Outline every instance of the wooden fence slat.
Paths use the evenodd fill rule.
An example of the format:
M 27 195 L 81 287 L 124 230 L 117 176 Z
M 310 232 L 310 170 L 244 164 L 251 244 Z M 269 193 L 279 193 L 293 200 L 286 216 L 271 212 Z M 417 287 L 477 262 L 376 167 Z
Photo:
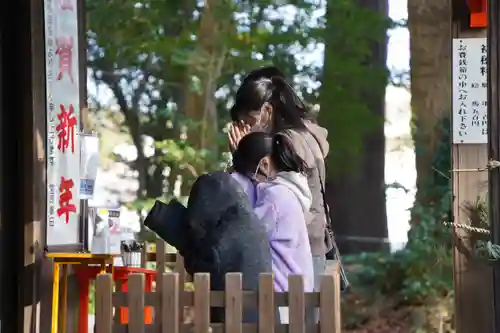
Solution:
M 145 304 L 144 300 L 145 286 L 145 278 L 144 274 L 131 274 L 129 277 L 128 286 L 129 324 L 128 328 L 130 333 L 145 333 L 145 323 L 144 316 Z
M 192 282 L 192 280 L 190 280 L 187 278 L 188 274 L 186 272 L 184 264 L 184 259 L 178 252 L 176 255 L 174 270 L 180 274 L 180 279 L 185 282 Z
M 166 257 L 165 259 L 166 247 L 166 243 L 162 240 L 157 238 L 156 243 L 156 264 L 157 276 L 159 280 L 159 278 L 165 271 L 165 263 Z M 160 284 L 158 280 L 157 283 Z
M 242 312 L 243 308 L 242 285 L 242 273 L 228 273 L 225 278 L 225 332 L 238 333 L 242 333 Z
M 164 273 L 162 276 L 161 299 L 161 333 L 180 333 L 180 322 L 179 318 L 181 313 L 179 291 L 179 273 Z
M 210 328 L 210 274 L 206 273 L 197 273 L 194 277 L 194 333 L 208 333 Z
M 103 333 L 112 333 L 113 321 L 113 316 L 112 311 L 113 307 L 112 302 L 113 282 L 111 274 L 104 274 L 98 276 L 95 283 L 95 316 L 96 332 Z
M 178 253 L 176 253 L 175 264 L 175 271 L 179 273 L 183 273 L 185 272 L 184 261 L 183 257 Z
M 185 270 L 184 261 L 183 257 L 178 253 L 176 253 L 175 268 L 174 266 L 175 272 L 179 273 L 179 278 L 178 291 L 180 295 L 183 295 L 184 289 L 185 291 L 186 275 L 187 275 Z M 182 324 L 184 320 L 184 307 L 185 305 L 182 297 L 180 297 L 178 303 L 179 308 L 180 310 L 178 314 L 178 319 Z
M 113 316 L 113 321 L 114 325 L 119 325 L 120 323 L 120 319 L 122 306 L 118 307 L 114 300 L 114 295 L 115 295 L 122 290 L 123 282 L 122 280 L 118 280 L 116 281 L 115 282 L 115 290 L 113 293 L 113 306 L 115 310 Z M 128 303 L 128 300 L 125 301 Z
M 157 272 L 155 280 L 155 290 L 157 295 L 161 295 L 162 289 L 161 291 L 162 285 L 162 276 L 165 271 L 165 263 L 166 259 L 165 255 L 166 249 L 166 244 L 163 240 L 158 238 L 155 243 L 155 252 L 156 270 Z M 160 325 L 160 319 L 156 314 L 154 319 L 156 326 Z
M 142 244 L 144 245 L 141 251 L 141 268 L 147 269 L 148 250 L 147 243 Z
M 339 262 L 337 260 L 333 265 L 330 274 L 323 275 L 320 292 L 320 333 L 341 333 L 340 292 Z
M 274 303 L 274 279 L 272 273 L 261 273 L 259 279 L 258 302 L 259 319 L 258 330 L 259 333 L 274 333 L 276 313 L 276 309 Z
M 288 313 L 289 325 L 289 333 L 305 333 L 305 305 L 304 288 L 303 277 L 300 275 L 290 275 L 288 279 L 289 283 L 288 299 L 289 301 Z

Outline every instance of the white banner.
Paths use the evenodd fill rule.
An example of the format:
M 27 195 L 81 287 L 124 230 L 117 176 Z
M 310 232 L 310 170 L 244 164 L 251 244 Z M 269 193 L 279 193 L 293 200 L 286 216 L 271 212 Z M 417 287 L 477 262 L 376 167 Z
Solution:
M 487 42 L 486 38 L 466 38 L 462 39 L 454 39 L 453 42 L 452 92 L 453 96 L 453 130 L 452 134 L 454 144 L 483 144 L 487 143 Z
M 47 110 L 47 221 L 47 246 L 57 246 L 74 245 L 80 243 L 79 198 L 80 174 L 80 149 L 79 144 L 80 122 L 78 55 L 78 24 L 76 0 L 44 0 L 45 18 L 46 76 Z

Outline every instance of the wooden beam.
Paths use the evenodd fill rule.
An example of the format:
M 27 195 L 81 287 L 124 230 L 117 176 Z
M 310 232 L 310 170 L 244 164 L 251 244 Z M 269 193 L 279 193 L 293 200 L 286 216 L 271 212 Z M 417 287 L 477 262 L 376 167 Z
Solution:
M 23 299 L 23 322 L 24 332 L 40 332 L 40 306 L 41 302 L 50 307 L 50 297 L 41 291 L 45 289 L 50 289 L 50 276 L 41 277 L 43 263 L 50 265 L 43 257 L 43 251 L 45 244 L 45 223 L 46 219 L 45 144 L 46 131 L 45 84 L 45 56 L 43 13 L 43 1 L 29 0 L 29 34 L 25 43 L 28 54 L 25 65 L 30 71 L 25 73 L 25 84 L 22 88 L 26 103 L 23 109 L 23 147 L 22 152 L 23 160 L 22 164 L 24 183 L 22 196 L 29 199 L 24 201 L 23 226 L 24 224 L 22 253 L 23 253 L 22 273 L 23 279 L 22 289 Z M 42 302 L 42 294 L 46 296 Z
M 470 19 L 469 17 L 470 15 L 470 11 L 466 0 L 452 0 L 452 18 L 454 22 L 460 22 L 460 26 L 464 28 L 468 27 Z
M 17 198 L 20 190 L 16 186 L 16 179 L 13 172 L 19 165 L 19 161 L 16 157 L 17 144 L 14 142 L 13 131 L 7 131 L 8 127 L 20 128 L 16 125 L 19 120 L 19 112 L 7 112 L 16 108 L 18 100 L 22 98 L 18 93 L 17 87 L 22 80 L 18 77 L 21 73 L 16 70 L 16 66 L 11 66 L 14 62 L 13 54 L 18 54 L 21 42 L 19 38 L 23 31 L 22 27 L 26 20 L 27 15 L 22 10 L 24 3 L 16 2 L 12 8 L 17 14 L 16 20 L 11 27 L 16 33 L 6 34 L 4 29 L 1 33 L 2 74 L 0 78 L 2 82 L 2 96 L 9 96 L 9 98 L 3 98 L 0 110 L 2 114 L 0 133 L 2 137 L 2 155 L 0 161 L 2 165 L 2 185 L 0 189 L 2 191 L 0 249 L 2 270 L 1 283 L 1 330 L 10 330 L 14 332 L 22 332 L 22 321 L 19 315 L 22 311 L 18 294 L 19 286 L 19 263 L 22 256 L 20 248 L 20 225 L 19 214 L 16 214 L 15 198 Z M 16 63 L 21 70 L 21 55 Z M 7 275 L 3 272 L 12 272 Z M 3 24 L 1 30 L 6 28 Z
M 46 287 L 40 277 L 43 259 L 43 245 L 42 226 L 45 214 L 44 152 L 45 118 L 45 98 L 43 70 L 44 62 L 43 27 L 43 1 L 30 0 L 13 3 L 12 11 L 16 13 L 16 19 L 2 32 L 2 95 L 9 97 L 1 100 L 2 120 L 1 128 L 2 142 L 2 184 L 1 241 L 2 263 L 2 282 L 1 317 L 2 331 L 17 332 L 39 332 L 39 306 L 42 295 L 41 291 Z
M 500 95 L 498 91 L 500 84 L 500 7 L 498 0 L 489 1 L 488 8 L 488 27 L 487 31 L 488 45 L 488 156 L 490 160 L 500 161 Z M 500 169 L 496 168 L 489 171 L 488 193 L 489 195 L 489 216 L 492 234 L 492 241 L 496 244 L 500 244 Z M 493 274 L 493 295 L 494 317 L 494 332 L 500 332 L 500 268 L 496 265 Z
M 3 91 L 4 87 L 3 83 L 5 76 L 2 64 L 3 59 L 2 55 L 3 51 L 2 45 L 5 45 L 5 38 L 2 39 L 2 30 L 0 27 L 0 162 L 0 231 L 0 243 L 3 243 L 3 239 L 2 235 L 5 229 L 4 225 L 5 221 L 3 219 L 5 214 L 4 211 L 4 202 L 5 194 L 4 196 L 5 189 L 3 161 L 5 161 L 3 145 L 4 143 L 5 124 L 3 114 L 3 103 Z M 4 289 L 4 280 L 3 276 L 7 271 L 5 268 L 5 253 L 1 247 L 0 250 L 0 304 L 4 304 L 6 304 Z M 2 328 L 3 310 L 1 305 L 0 306 L 0 332 Z

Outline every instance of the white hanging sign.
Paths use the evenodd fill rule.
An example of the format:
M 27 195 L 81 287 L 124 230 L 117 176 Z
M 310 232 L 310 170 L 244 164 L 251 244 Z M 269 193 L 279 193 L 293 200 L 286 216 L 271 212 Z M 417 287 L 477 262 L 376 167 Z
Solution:
M 76 0 L 44 0 L 46 62 L 47 132 L 46 150 L 47 154 L 47 247 L 76 245 L 80 243 L 79 198 L 80 176 L 80 151 L 79 142 L 80 122 L 78 54 L 78 24 Z
M 88 200 L 93 198 L 95 183 L 99 166 L 99 139 L 95 133 L 93 134 L 84 134 L 80 135 L 80 149 L 81 153 L 80 158 L 80 173 L 81 171 L 80 180 L 80 200 Z
M 120 221 L 120 209 L 95 208 L 96 212 L 94 217 L 94 221 L 90 221 L 93 232 L 91 243 L 91 252 L 101 254 L 120 254 L 121 252 L 120 246 L 123 235 L 123 232 Z
M 453 59 L 452 76 L 453 112 L 452 118 L 453 128 L 452 136 L 454 144 L 483 144 L 487 143 L 487 42 L 486 38 L 465 38 L 463 39 L 453 39 Z

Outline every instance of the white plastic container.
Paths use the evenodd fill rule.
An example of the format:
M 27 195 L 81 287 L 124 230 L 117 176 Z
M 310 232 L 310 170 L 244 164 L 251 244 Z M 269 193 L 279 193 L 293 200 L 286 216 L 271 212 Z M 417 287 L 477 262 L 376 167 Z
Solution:
M 125 266 L 132 267 L 136 267 L 140 268 L 141 266 L 141 257 L 142 253 L 140 252 L 122 252 L 123 265 Z

